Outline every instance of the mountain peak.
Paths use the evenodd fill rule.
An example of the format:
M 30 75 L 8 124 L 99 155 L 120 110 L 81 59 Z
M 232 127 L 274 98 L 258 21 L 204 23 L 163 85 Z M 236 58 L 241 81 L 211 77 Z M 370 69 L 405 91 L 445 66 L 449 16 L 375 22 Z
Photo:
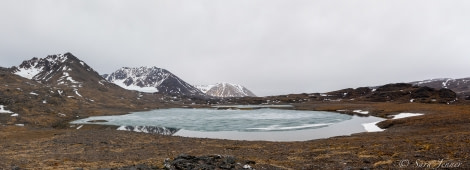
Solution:
M 72 84 L 76 85 L 91 80 L 98 81 L 103 78 L 84 62 L 76 57 L 72 53 L 68 52 L 63 54 L 48 55 L 47 57 L 43 58 L 39 58 L 35 57 L 29 60 L 25 60 L 18 66 L 16 66 L 11 69 L 13 73 L 22 77 L 44 83 L 63 84 Z
M 197 88 L 206 94 L 211 96 L 218 97 L 243 97 L 250 96 L 255 97 L 256 95 L 246 88 L 240 85 L 231 83 L 223 82 L 222 83 L 218 83 L 210 85 L 202 85 L 196 86 Z
M 167 70 L 153 66 L 152 67 L 146 66 L 141 67 L 123 67 L 112 73 L 107 75 L 103 75 L 104 78 L 110 82 L 114 83 L 126 89 L 139 91 L 144 92 L 152 93 L 157 92 L 166 94 L 181 95 L 193 96 L 194 95 L 205 95 L 196 88 L 189 84 L 185 82 L 181 79 Z

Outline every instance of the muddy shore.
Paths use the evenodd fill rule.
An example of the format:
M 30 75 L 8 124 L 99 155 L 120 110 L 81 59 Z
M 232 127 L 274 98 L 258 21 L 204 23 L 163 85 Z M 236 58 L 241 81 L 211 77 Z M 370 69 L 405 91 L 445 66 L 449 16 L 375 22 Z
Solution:
M 404 112 L 421 113 L 426 114 L 418 117 L 384 121 L 378 125 L 388 129 L 383 132 L 362 133 L 345 136 L 301 142 L 278 142 L 222 140 L 178 137 L 121 131 L 117 131 L 114 127 L 86 125 L 82 128 L 49 128 L 10 126 L 0 125 L 0 169 L 18 168 L 23 169 L 73 169 L 80 168 L 87 169 L 116 168 L 137 165 L 146 165 L 150 167 L 163 168 L 165 159 L 172 159 L 181 154 L 185 154 L 198 156 L 205 155 L 230 155 L 243 160 L 249 160 L 256 163 L 251 167 L 258 169 L 361 169 L 434 168 L 465 169 L 470 168 L 470 124 L 470 104 L 438 104 L 375 102 L 311 102 L 309 103 L 295 104 L 295 109 L 306 110 L 319 110 L 328 111 L 361 109 L 370 111 L 370 115 L 384 117 Z

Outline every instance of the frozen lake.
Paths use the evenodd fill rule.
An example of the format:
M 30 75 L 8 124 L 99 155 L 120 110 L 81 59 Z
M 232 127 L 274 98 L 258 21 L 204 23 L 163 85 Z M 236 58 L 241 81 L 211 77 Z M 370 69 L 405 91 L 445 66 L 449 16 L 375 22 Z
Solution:
M 123 130 L 189 137 L 244 140 L 285 141 L 301 141 L 324 138 L 335 136 L 347 135 L 360 132 L 366 132 L 362 124 L 379 121 L 384 119 L 373 117 L 364 117 L 354 116 L 332 112 L 316 111 L 303 111 L 265 108 L 249 110 L 244 110 L 193 109 L 173 108 L 175 109 L 162 109 L 143 112 L 137 112 L 125 115 L 109 116 L 99 116 L 73 121 L 72 124 L 100 124 L 121 126 L 118 130 Z

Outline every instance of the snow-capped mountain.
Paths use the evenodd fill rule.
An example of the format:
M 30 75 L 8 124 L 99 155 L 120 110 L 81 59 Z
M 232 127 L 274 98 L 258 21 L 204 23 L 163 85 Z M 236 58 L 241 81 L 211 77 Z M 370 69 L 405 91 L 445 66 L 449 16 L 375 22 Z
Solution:
M 155 67 L 142 67 L 134 68 L 124 67 L 108 75 L 103 75 L 104 78 L 110 82 L 111 82 L 126 89 L 152 93 L 157 92 L 165 94 L 171 94 L 192 96 L 195 95 L 204 95 L 203 93 L 193 86 L 187 83 L 178 77 L 167 70 Z
M 63 84 L 68 85 L 80 86 L 83 82 L 86 82 L 94 79 L 97 82 L 103 80 L 96 71 L 95 71 L 84 62 L 80 60 L 76 57 L 69 53 L 64 53 L 66 54 L 50 55 L 45 58 L 33 58 L 30 60 L 23 61 L 19 66 L 16 66 L 11 69 L 13 73 L 22 77 L 39 82 L 46 84 L 50 83 L 59 85 Z
M 421 81 L 411 82 L 410 84 L 421 86 L 427 86 L 433 88 L 439 89 L 442 88 L 446 88 L 451 90 L 455 92 L 460 95 L 470 95 L 470 78 L 453 79 L 451 78 L 441 78 L 437 79 L 432 79 Z
M 248 96 L 255 97 L 256 95 L 246 88 L 242 86 L 237 84 L 225 83 L 216 83 L 218 84 L 208 85 L 200 85 L 196 86 L 197 88 L 207 95 L 217 97 L 244 97 Z
M 64 54 L 50 55 L 44 58 L 33 58 L 30 60 L 23 61 L 19 66 L 15 66 L 9 69 L 11 73 L 15 74 L 48 86 L 53 86 L 62 89 L 57 91 L 61 96 L 64 95 L 73 96 L 82 98 L 84 93 L 86 97 L 91 97 L 93 93 L 96 89 L 100 90 L 109 89 L 109 87 L 120 88 L 109 83 L 94 70 L 83 61 L 79 59 L 69 52 Z M 72 92 L 63 91 L 63 88 L 71 88 Z

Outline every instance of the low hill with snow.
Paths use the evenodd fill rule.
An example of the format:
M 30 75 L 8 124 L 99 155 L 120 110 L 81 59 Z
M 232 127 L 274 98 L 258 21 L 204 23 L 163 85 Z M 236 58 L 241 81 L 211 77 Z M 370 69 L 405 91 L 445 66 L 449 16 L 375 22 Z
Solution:
M 410 84 L 416 85 L 419 86 L 426 86 L 437 89 L 444 88 L 452 90 L 461 96 L 466 96 L 466 97 L 470 96 L 470 78 L 462 78 L 458 79 L 446 78 L 440 78 L 438 79 L 432 79 L 420 81 L 411 82 Z

